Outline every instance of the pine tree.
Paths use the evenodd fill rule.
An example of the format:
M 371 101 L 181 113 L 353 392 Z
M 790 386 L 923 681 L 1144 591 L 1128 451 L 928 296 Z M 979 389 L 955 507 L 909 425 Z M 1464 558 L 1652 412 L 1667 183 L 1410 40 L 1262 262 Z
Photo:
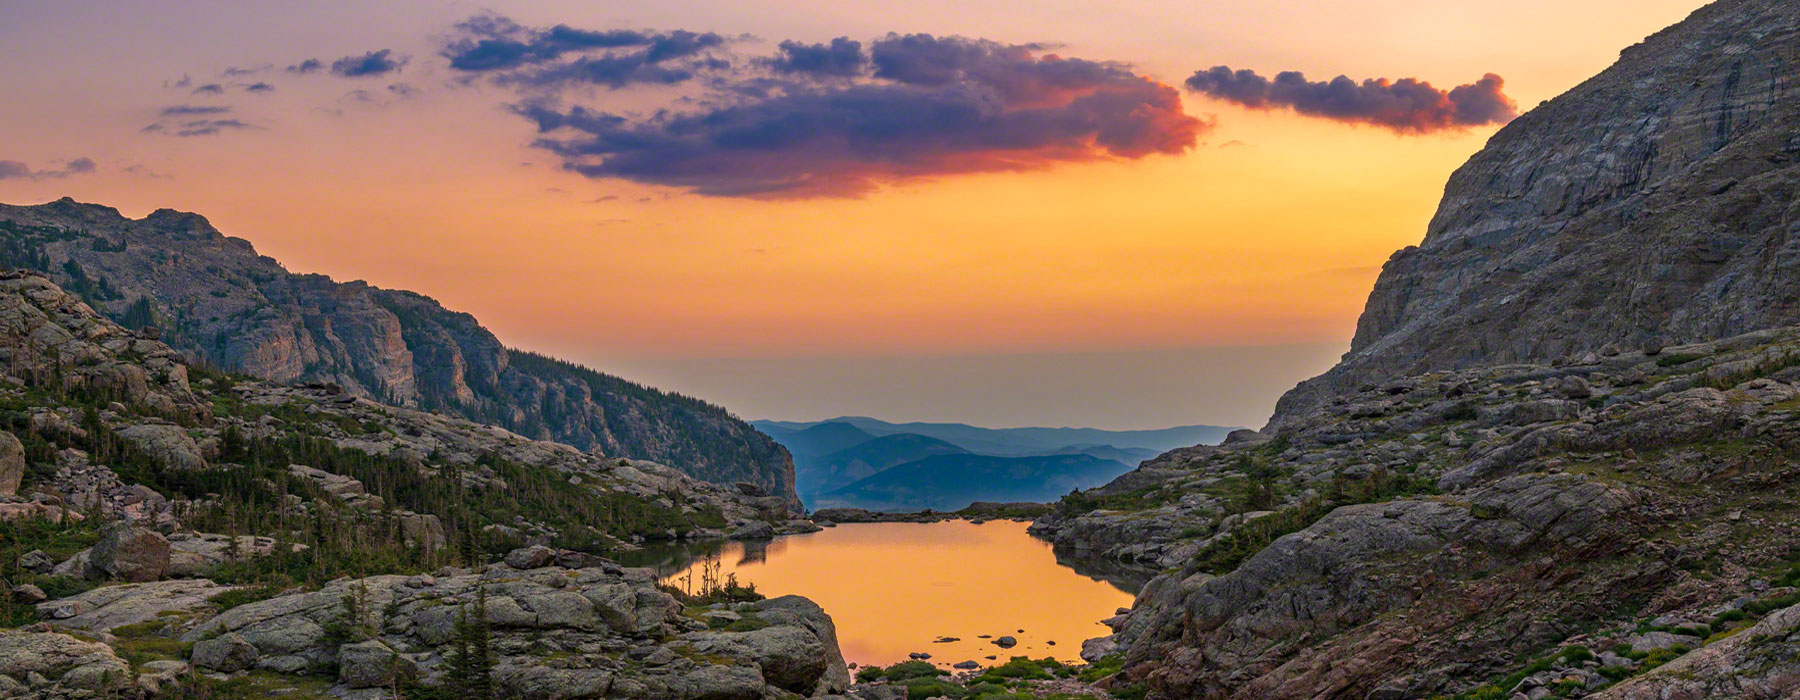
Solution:
M 475 600 L 460 609 L 453 627 L 452 649 L 446 655 L 447 666 L 446 683 L 454 696 L 460 700 L 492 700 L 494 696 L 492 673 L 494 663 L 489 637 L 489 630 L 486 618 L 486 588 L 478 588 Z

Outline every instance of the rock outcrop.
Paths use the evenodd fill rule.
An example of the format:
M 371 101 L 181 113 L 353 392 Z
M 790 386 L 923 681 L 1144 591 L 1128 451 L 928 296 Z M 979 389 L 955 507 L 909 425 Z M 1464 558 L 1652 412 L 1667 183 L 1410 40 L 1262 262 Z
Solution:
M 722 408 L 532 353 L 508 349 L 470 314 L 450 311 L 424 295 L 286 271 L 276 260 L 258 255 L 249 242 L 221 234 L 199 215 L 163 210 L 133 221 L 112 208 L 63 200 L 38 206 L 0 205 L 0 265 L 43 272 L 111 318 L 133 328 L 158 332 L 165 343 L 209 364 L 285 383 L 323 382 L 341 386 L 353 396 L 452 414 L 607 455 L 662 462 L 714 483 L 752 482 L 797 506 L 790 455 L 770 439 Z M 106 375 L 94 380 L 134 388 L 142 378 Z
M 125 688 L 130 681 L 130 666 L 106 644 L 81 640 L 62 633 L 0 629 L 0 697 L 96 697 Z
M 1702 341 L 1800 322 L 1800 243 L 1793 224 L 1800 195 L 1800 72 L 1800 6 L 1777 0 L 1719 0 L 1681 23 L 1623 51 L 1618 64 L 1508 125 L 1452 177 L 1422 244 L 1399 251 L 1385 264 L 1343 363 L 1282 398 L 1274 424 L 1302 416 L 1342 391 L 1426 371 L 1555 359 L 1613 348 L 1644 349 Z
M 1280 698 L 1776 698 L 1800 690 L 1800 664 L 1793 655 L 1800 558 L 1787 537 L 1800 511 L 1800 267 L 1793 247 L 1800 211 L 1800 5 L 1772 0 L 1721 0 L 1623 53 L 1618 65 L 1509 125 L 1453 177 L 1423 245 L 1398 252 L 1383 270 L 1343 363 L 1285 395 L 1267 429 L 1161 455 L 1103 488 L 1072 495 L 1032 528 L 1064 549 L 1158 570 L 1129 613 L 1106 621 L 1114 634 L 1083 647 L 1124 666 L 1112 687 L 1147 689 L 1152 697 Z
M 1127 661 L 1125 678 L 1174 697 L 1249 698 L 1428 697 L 1481 685 L 1563 646 L 1723 655 L 1703 638 L 1718 633 L 1745 634 L 1754 617 L 1721 617 L 1731 601 L 1800 602 L 1793 589 L 1767 585 L 1768 577 L 1797 562 L 1786 533 L 1800 512 L 1800 327 L 1787 327 L 1647 354 L 1635 351 L 1600 356 L 1592 364 L 1516 365 L 1418 375 L 1345 395 L 1271 433 L 1168 453 L 1109 486 L 1070 497 L 1032 528 L 1062 548 L 1164 571 L 1144 589 L 1130 614 L 1108 621 L 1115 634 L 1091 645 L 1095 655 L 1120 654 Z M 1590 692 L 1637 671 L 1631 660 L 1609 678 L 1585 681 Z M 1800 666 L 1756 670 L 1765 688 Z M 1730 679 L 1706 678 L 1693 687 L 1729 687 Z M 1760 697 L 1746 693 L 1658 697 Z M 1684 624 L 1715 626 L 1684 637 Z
M 194 643 L 192 661 L 200 669 L 226 673 L 252 669 L 284 674 L 304 674 L 335 666 L 339 683 L 347 689 L 386 687 L 401 673 L 432 685 L 443 681 L 458 618 L 484 605 L 497 684 L 524 698 L 612 697 L 617 698 L 813 697 L 842 692 L 850 682 L 830 618 L 812 602 L 792 596 L 730 606 L 742 626 L 714 627 L 703 614 L 708 608 L 689 608 L 656 587 L 654 571 L 622 568 L 603 560 L 575 569 L 554 565 L 558 553 L 520 550 L 505 559 L 526 567 L 495 566 L 481 572 L 447 572 L 435 577 L 382 576 L 334 582 L 319 591 L 296 593 L 233 608 L 190 629 L 183 637 Z

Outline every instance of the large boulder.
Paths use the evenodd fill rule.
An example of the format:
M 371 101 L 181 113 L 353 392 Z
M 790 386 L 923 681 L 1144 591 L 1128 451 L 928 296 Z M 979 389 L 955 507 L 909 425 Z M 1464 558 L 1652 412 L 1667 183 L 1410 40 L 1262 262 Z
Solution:
M 10 698 L 14 693 L 6 693 L 6 682 L 36 676 L 46 680 L 54 687 L 34 688 L 29 697 L 59 697 L 71 690 L 98 691 L 120 687 L 130 681 L 130 666 L 104 643 L 83 641 L 67 634 L 0 629 L 0 692 Z
M 185 429 L 175 425 L 151 423 L 129 426 L 119 431 L 119 435 L 141 450 L 166 468 L 187 471 L 198 470 L 206 467 L 206 462 L 198 445 Z
M 170 565 L 170 545 L 163 535 L 149 529 L 124 523 L 114 523 L 104 529 L 99 540 L 90 551 L 88 561 L 88 574 L 95 578 L 110 578 L 128 582 L 145 582 L 158 580 L 166 574 Z
M 11 496 L 17 494 L 27 467 L 26 457 L 22 443 L 10 433 L 0 432 L 0 496 Z
M 398 681 L 412 676 L 417 671 L 413 663 L 380 641 L 369 640 L 362 642 L 342 645 L 338 651 L 339 682 L 353 689 L 389 687 Z
M 849 684 L 849 671 L 838 649 L 834 624 L 817 604 L 799 596 L 784 596 L 759 603 L 749 610 L 771 626 L 744 633 L 705 632 L 689 635 L 696 649 L 702 653 L 715 653 L 754 660 L 768 685 L 804 695 L 841 693 Z
M 231 673 L 249 668 L 258 660 L 259 650 L 240 634 L 230 633 L 195 642 L 192 647 L 191 660 L 195 666 L 220 672 Z

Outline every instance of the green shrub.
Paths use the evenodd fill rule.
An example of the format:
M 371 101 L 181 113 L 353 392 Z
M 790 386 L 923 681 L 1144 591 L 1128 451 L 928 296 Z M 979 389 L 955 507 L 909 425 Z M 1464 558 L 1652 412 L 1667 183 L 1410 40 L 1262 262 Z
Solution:
M 236 589 L 223 592 L 209 598 L 209 602 L 213 603 L 222 612 L 232 608 L 251 603 L 258 602 L 272 598 L 286 590 L 287 586 L 279 584 L 266 584 L 266 585 Z
M 938 668 L 928 662 L 920 660 L 910 660 L 897 663 L 887 668 L 884 673 L 887 680 L 895 683 L 899 683 L 918 678 L 931 678 L 948 675 L 948 672 Z
M 860 683 L 871 683 L 880 680 L 884 677 L 884 671 L 881 667 L 875 666 L 865 666 L 858 669 L 856 673 L 856 681 Z
M 1119 655 L 1108 655 L 1079 670 L 1076 677 L 1083 682 L 1093 683 L 1109 676 L 1115 675 L 1123 670 L 1124 658 Z
M 903 683 L 907 690 L 908 700 L 928 700 L 929 698 L 944 697 L 960 700 L 966 696 L 967 692 L 965 688 L 958 684 L 937 678 L 929 678 L 922 677 L 909 679 Z
M 1062 664 L 1054 659 L 1033 660 L 1024 656 L 1015 656 L 1005 663 L 987 670 L 981 677 L 997 683 L 999 679 L 1010 679 L 1045 680 L 1053 678 L 1051 670 L 1062 668 Z

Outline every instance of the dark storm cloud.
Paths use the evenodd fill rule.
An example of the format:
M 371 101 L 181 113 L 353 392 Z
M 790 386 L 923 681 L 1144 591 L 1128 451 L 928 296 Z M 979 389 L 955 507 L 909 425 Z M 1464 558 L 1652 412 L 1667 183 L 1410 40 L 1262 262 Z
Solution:
M 193 91 L 194 94 L 224 94 L 224 86 L 220 84 L 212 83 L 196 87 Z
M 92 159 L 85 157 L 79 157 L 66 162 L 63 168 L 51 170 L 34 170 L 25 162 L 10 160 L 0 160 L 0 180 L 13 179 L 26 179 L 31 180 L 54 179 L 95 172 L 98 168 Z
M 287 66 L 285 70 L 290 73 L 305 74 L 316 72 L 325 68 L 324 64 L 320 59 L 312 58 L 293 65 Z
M 1482 80 L 1446 91 L 1412 78 L 1398 80 L 1374 79 L 1357 82 L 1343 75 L 1326 82 L 1310 82 L 1299 72 L 1280 72 L 1272 81 L 1252 71 L 1221 66 L 1197 72 L 1185 82 L 1189 90 L 1254 109 L 1291 109 L 1301 114 L 1350 123 L 1373 125 L 1402 133 L 1423 133 L 1464 130 L 1471 127 L 1507 123 L 1518 116 L 1517 104 L 1503 93 L 1504 79 L 1489 73 Z
M 275 86 L 266 82 L 257 82 L 246 85 L 243 89 L 247 92 L 265 94 L 275 91 Z
M 782 41 L 778 47 L 778 54 L 767 62 L 770 67 L 777 74 L 794 74 L 824 77 L 853 77 L 863 74 L 869 62 L 860 42 L 843 37 L 833 39 L 829 44 L 810 44 L 792 41 Z
M 802 79 L 751 92 L 741 101 L 636 119 L 582 107 L 562 108 L 546 98 L 522 103 L 514 111 L 534 121 L 543 136 L 535 144 L 561 156 L 567 169 L 589 176 L 680 187 L 706 195 L 778 198 L 860 195 L 886 183 L 960 173 L 1034 170 L 1065 162 L 1179 153 L 1190 149 L 1210 124 L 1184 113 L 1177 90 L 1136 74 L 1125 65 L 1040 54 L 1035 47 L 963 38 L 891 34 L 872 43 L 865 59 L 874 69 L 869 79 L 851 82 Z M 812 54 L 809 47 L 797 45 L 799 51 L 784 50 L 774 61 Z M 828 70 L 787 70 L 810 78 Z
M 367 77 L 384 75 L 400 71 L 409 59 L 403 56 L 396 57 L 391 49 L 381 49 L 358 56 L 347 56 L 332 62 L 330 69 L 333 74 L 344 77 Z

